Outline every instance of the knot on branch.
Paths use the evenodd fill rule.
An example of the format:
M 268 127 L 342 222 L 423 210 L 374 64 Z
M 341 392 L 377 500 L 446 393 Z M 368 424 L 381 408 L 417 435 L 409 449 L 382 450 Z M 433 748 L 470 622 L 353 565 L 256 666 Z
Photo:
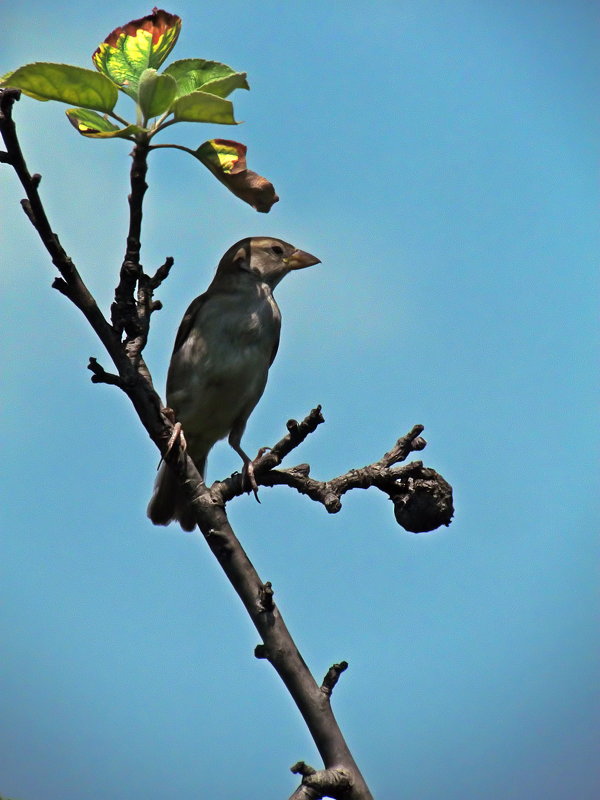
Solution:
M 402 477 L 396 481 L 394 490 L 390 491 L 390 498 L 394 505 L 394 514 L 399 525 L 409 532 L 418 533 L 432 531 L 443 525 L 449 526 L 454 513 L 452 488 L 448 482 L 434 470 L 420 465 L 418 472 L 414 475 Z
M 258 603 L 261 611 L 265 612 L 272 611 L 274 606 L 273 597 L 274 593 L 271 582 L 268 581 L 260 586 L 258 594 Z
M 231 555 L 234 549 L 234 546 L 227 531 L 215 529 L 210 529 L 206 535 L 206 540 L 213 551 L 219 556 L 224 559 L 228 559 Z
M 344 768 L 333 768 L 322 770 L 316 770 L 301 760 L 290 768 L 291 772 L 302 776 L 302 786 L 313 791 L 311 795 L 295 793 L 292 797 L 309 797 L 317 799 L 326 797 L 337 798 L 343 798 L 353 786 L 352 774 Z
M 269 659 L 269 654 L 267 646 L 262 643 L 255 646 L 254 654 L 255 658 L 260 659 Z

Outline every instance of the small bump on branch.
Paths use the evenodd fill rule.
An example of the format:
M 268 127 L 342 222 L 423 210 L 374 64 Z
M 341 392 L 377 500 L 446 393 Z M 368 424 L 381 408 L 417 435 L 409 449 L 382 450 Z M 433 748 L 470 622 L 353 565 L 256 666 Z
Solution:
M 62 294 L 70 299 L 74 302 L 76 302 L 71 286 L 61 277 L 57 277 L 52 282 L 51 286 Z
M 333 768 L 321 770 L 316 770 L 301 760 L 290 768 L 291 772 L 302 776 L 302 785 L 289 799 L 309 798 L 316 800 L 326 797 L 341 798 L 353 787 L 352 773 L 343 768 Z M 314 794 L 299 793 L 302 788 L 313 790 Z
M 344 661 L 339 663 L 333 664 L 329 669 L 323 680 L 323 682 L 320 688 L 323 693 L 328 697 L 330 697 L 341 675 L 348 667 L 348 662 Z
M 274 606 L 273 597 L 274 593 L 271 582 L 267 581 L 259 589 L 258 603 L 261 611 L 266 612 L 272 611 Z
M 256 645 L 254 652 L 255 658 L 260 659 L 268 659 L 269 657 L 268 650 L 265 644 L 260 644 Z
M 20 202 L 22 208 L 29 220 L 35 227 L 37 224 L 37 220 L 32 208 L 31 202 L 27 199 L 22 199 Z
M 232 545 L 226 532 L 215 529 L 210 529 L 206 535 L 206 539 L 212 550 L 223 558 L 230 558 L 232 551 Z

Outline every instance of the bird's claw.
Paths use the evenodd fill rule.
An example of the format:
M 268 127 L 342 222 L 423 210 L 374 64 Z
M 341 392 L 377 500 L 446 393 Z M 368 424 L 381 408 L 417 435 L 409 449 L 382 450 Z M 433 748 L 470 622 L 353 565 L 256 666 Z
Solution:
M 166 447 L 164 455 L 160 458 L 158 468 L 168 456 L 179 439 L 181 450 L 185 452 L 187 448 L 187 444 L 185 438 L 181 422 L 175 422 L 173 426 L 173 430 Z
M 166 448 L 165 455 L 166 457 L 169 454 L 176 443 L 179 439 L 181 448 L 184 452 L 187 448 L 187 445 L 184 434 L 182 426 L 180 422 L 175 422 L 172 433 Z
M 250 460 L 244 462 L 244 466 L 242 472 L 242 485 L 245 486 L 249 484 L 257 502 L 261 502 L 258 495 L 258 486 L 255 478 L 253 462 Z

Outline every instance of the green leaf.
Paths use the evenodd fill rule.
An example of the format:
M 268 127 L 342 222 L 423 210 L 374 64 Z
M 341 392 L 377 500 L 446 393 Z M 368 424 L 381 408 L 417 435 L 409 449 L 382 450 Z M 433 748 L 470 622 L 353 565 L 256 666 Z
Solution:
M 113 109 L 118 97 L 118 90 L 108 78 L 93 71 L 75 66 L 45 62 L 38 62 L 23 66 L 5 76 L 0 80 L 0 85 L 21 89 L 24 93 L 38 100 L 54 100 L 77 105 L 85 108 L 108 112 Z
M 271 182 L 246 167 L 246 146 L 238 142 L 221 139 L 212 139 L 202 144 L 195 152 L 195 157 L 199 160 L 234 194 L 260 212 L 267 213 L 279 199 Z
M 173 104 L 172 109 L 176 120 L 183 121 L 216 123 L 221 124 L 238 124 L 233 115 L 233 104 L 229 101 L 203 91 L 194 91 L 177 99 Z
M 138 101 L 143 114 L 146 119 L 152 118 L 162 114 L 170 108 L 176 95 L 177 85 L 174 79 L 168 75 L 158 75 L 155 69 L 149 68 L 143 72 L 140 78 L 138 88 Z
M 183 59 L 172 63 L 165 69 L 164 73 L 172 76 L 177 81 L 177 97 L 181 97 L 199 89 L 221 97 L 226 97 L 234 90 L 238 88 L 249 89 L 245 73 L 236 72 L 230 67 L 222 63 L 200 59 Z
M 149 68 L 157 69 L 174 47 L 180 32 L 181 20 L 178 16 L 162 10 L 154 9 L 153 13 L 145 17 L 131 21 L 113 30 L 99 46 L 92 56 L 92 60 L 99 71 L 108 77 L 130 96 L 136 98 L 139 80 L 143 72 Z
M 243 144 L 231 140 L 219 139 L 212 139 L 203 143 L 195 152 L 196 157 L 215 174 L 219 173 L 224 175 L 241 173 L 246 169 L 246 159 L 247 147 Z
M 72 125 L 83 135 L 89 138 L 121 138 L 132 139 L 135 134 L 144 132 L 144 129 L 136 125 L 129 125 L 124 128 L 120 128 L 111 122 L 105 117 L 93 111 L 82 108 L 71 108 L 66 111 L 67 116 Z
M 246 73 L 235 73 L 235 74 L 211 81 L 203 85 L 202 90 L 206 92 L 223 98 L 228 96 L 234 89 L 243 88 L 249 90 L 249 86 L 246 79 Z

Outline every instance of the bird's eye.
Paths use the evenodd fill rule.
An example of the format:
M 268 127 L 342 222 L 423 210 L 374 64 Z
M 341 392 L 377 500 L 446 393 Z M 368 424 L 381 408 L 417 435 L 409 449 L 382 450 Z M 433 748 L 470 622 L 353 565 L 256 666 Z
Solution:
M 272 252 L 278 255 L 283 255 L 283 251 L 284 252 L 282 247 L 278 245 L 273 245 L 271 248 Z

